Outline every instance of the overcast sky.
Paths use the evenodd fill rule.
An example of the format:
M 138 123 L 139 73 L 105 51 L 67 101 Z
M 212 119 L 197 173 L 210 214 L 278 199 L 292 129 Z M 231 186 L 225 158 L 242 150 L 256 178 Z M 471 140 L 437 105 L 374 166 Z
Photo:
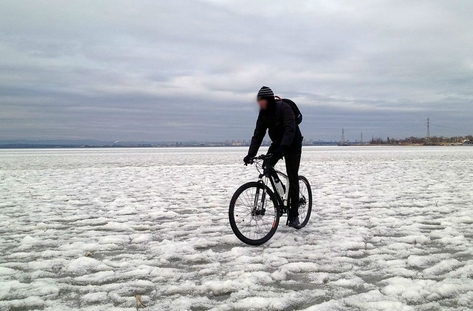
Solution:
M 91 1 L 22 1 L 0 0 L 0 139 L 80 139 L 150 141 L 250 139 L 257 114 L 255 95 L 262 85 L 270 86 L 278 94 L 295 100 L 304 114 L 302 130 L 305 137 L 320 140 L 338 140 L 344 127 L 348 139 L 358 139 L 361 131 L 368 138 L 381 137 L 425 136 L 427 116 L 432 120 L 432 135 L 473 134 L 473 1 L 417 0 L 314 1 L 255 0 Z

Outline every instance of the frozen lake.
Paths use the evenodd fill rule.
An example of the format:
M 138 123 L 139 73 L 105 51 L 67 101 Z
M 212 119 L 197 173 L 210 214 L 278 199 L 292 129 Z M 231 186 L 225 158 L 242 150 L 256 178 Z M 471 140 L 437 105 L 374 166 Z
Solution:
M 228 203 L 234 191 L 243 183 L 258 177 L 255 168 L 241 165 L 246 148 L 180 149 L 86 149 L 64 150 L 0 150 L 0 310 L 136 310 L 136 293 L 140 295 L 149 310 L 473 310 L 473 147 L 313 147 L 304 149 L 301 171 L 313 184 L 315 206 L 311 221 L 305 229 L 298 231 L 282 226 L 270 242 L 260 248 L 243 245 L 233 234 L 228 223 Z

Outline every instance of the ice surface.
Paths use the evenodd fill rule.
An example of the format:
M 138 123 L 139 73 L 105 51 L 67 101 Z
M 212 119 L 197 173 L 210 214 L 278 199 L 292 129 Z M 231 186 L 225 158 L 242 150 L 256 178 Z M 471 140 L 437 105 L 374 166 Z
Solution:
M 136 294 L 140 294 L 148 310 L 297 310 L 320 311 L 361 310 L 473 310 L 473 148 L 464 147 L 435 148 L 333 147 L 327 148 L 305 148 L 301 171 L 313 184 L 315 206 L 311 223 L 300 232 L 282 226 L 270 242 L 260 247 L 250 247 L 243 244 L 234 236 L 228 223 L 228 204 L 233 193 L 240 184 L 255 179 L 257 174 L 253 168 L 240 165 L 246 150 L 237 148 L 185 149 L 1 150 L 0 158 L 0 310 L 136 310 Z

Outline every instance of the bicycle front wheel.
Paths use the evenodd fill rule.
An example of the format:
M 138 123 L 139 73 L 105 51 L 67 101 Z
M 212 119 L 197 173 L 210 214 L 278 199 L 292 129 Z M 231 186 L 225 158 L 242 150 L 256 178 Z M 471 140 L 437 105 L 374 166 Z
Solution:
M 263 184 L 256 182 L 250 182 L 240 187 L 233 196 L 229 208 L 229 219 L 231 227 L 235 235 L 243 242 L 250 245 L 260 245 L 266 243 L 275 233 L 279 224 L 279 206 L 275 194 Z
M 298 210 L 300 219 L 301 219 L 301 223 L 299 227 L 302 228 L 306 226 L 310 219 L 312 208 L 312 192 L 311 187 L 307 179 L 303 176 L 299 176 L 299 192 L 300 190 L 299 199 L 299 206 Z

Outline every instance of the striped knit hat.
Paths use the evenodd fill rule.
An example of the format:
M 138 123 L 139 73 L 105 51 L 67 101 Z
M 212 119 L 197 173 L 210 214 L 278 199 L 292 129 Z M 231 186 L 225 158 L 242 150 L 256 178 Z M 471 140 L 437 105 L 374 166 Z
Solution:
M 268 87 L 267 86 L 263 86 L 259 91 L 257 95 L 257 98 L 260 99 L 274 98 L 274 94 L 272 90 Z

